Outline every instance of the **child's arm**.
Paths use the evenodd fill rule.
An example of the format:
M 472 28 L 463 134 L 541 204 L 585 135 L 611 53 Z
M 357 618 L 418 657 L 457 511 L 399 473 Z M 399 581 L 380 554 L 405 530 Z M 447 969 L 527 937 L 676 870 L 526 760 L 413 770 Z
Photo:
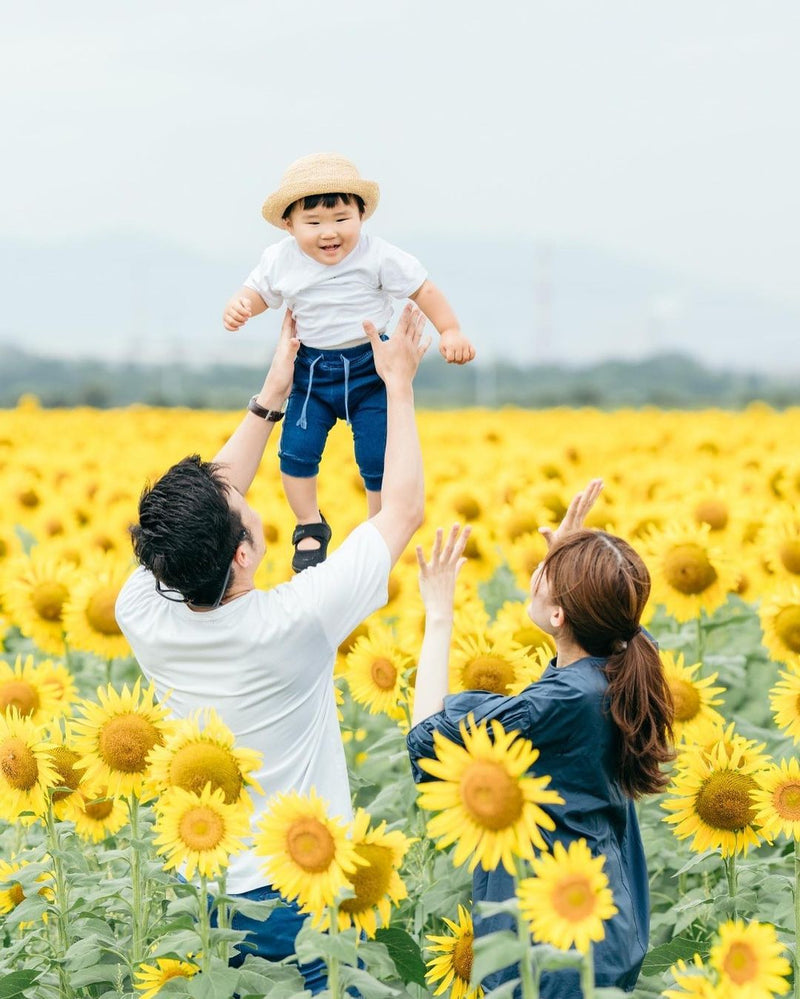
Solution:
M 432 323 L 440 334 L 440 342 L 439 353 L 450 363 L 464 364 L 475 358 L 475 349 L 461 331 L 458 320 L 443 293 L 430 281 L 426 280 L 416 292 L 410 296 L 418 307 Z
M 223 314 L 223 326 L 230 331 L 235 331 L 241 328 L 248 319 L 265 311 L 268 307 L 260 295 L 256 291 L 244 285 L 226 304 Z

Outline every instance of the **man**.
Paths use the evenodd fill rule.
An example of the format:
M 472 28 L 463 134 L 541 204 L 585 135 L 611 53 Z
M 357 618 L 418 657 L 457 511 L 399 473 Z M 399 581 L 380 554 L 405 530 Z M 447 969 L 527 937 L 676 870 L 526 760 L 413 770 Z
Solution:
M 373 348 L 377 370 L 386 385 L 388 418 L 381 511 L 355 529 L 327 561 L 304 571 L 289 582 L 266 591 L 256 589 L 253 577 L 265 553 L 261 519 L 244 499 L 292 385 L 293 363 L 298 346 L 291 314 L 287 312 L 276 352 L 260 392 L 253 398 L 238 428 L 210 464 L 195 455 L 176 464 L 141 495 L 138 524 L 132 528 L 134 550 L 141 565 L 125 583 L 116 605 L 117 620 L 147 678 L 153 682 L 161 700 L 170 691 L 169 706 L 176 717 L 186 717 L 198 709 L 213 705 L 241 745 L 263 753 L 263 768 L 255 775 L 266 794 L 255 800 L 254 826 L 272 794 L 294 790 L 304 795 L 313 788 L 329 802 L 331 815 L 352 816 L 346 762 L 335 708 L 333 669 L 338 644 L 367 616 L 386 603 L 389 571 L 422 521 L 424 502 L 422 460 L 414 413 L 412 381 L 430 340 L 422 341 L 423 316 L 408 305 L 390 339 L 383 342 L 373 324 L 363 324 Z M 275 960 L 289 953 L 302 918 L 292 911 L 276 910 L 265 933 L 262 924 L 239 923 L 257 934 L 258 952 Z M 227 879 L 227 891 L 261 899 L 271 894 L 252 852 L 232 858 Z M 313 991 L 324 982 L 307 980 Z M 288 926 L 278 927 L 276 919 L 290 920 Z

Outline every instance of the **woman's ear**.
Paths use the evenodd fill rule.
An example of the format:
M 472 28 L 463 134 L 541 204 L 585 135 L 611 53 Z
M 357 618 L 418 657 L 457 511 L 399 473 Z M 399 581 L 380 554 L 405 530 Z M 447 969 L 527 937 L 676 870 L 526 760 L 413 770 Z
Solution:
M 563 608 L 558 605 L 554 605 L 550 612 L 550 623 L 554 629 L 562 629 L 566 620 Z

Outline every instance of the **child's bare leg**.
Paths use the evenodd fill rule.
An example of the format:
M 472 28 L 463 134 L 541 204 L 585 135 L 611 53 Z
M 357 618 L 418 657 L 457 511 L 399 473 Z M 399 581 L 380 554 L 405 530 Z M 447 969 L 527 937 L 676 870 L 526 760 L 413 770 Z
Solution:
M 368 507 L 368 517 L 374 517 L 381 509 L 381 492 L 366 490 L 366 494 Z
M 282 473 L 282 482 L 287 499 L 298 524 L 319 523 L 321 519 L 317 496 L 317 477 L 295 477 Z M 320 542 L 311 536 L 300 540 L 297 544 L 297 550 L 312 550 L 320 547 Z

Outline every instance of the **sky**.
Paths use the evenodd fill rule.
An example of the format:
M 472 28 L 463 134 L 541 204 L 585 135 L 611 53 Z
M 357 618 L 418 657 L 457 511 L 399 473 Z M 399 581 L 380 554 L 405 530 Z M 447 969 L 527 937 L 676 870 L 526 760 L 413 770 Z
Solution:
M 248 266 L 277 234 L 260 217 L 260 205 L 293 158 L 328 149 L 344 153 L 382 187 L 374 231 L 413 250 L 414 235 L 457 236 L 473 246 L 476 280 L 480 280 L 481 241 L 508 237 L 594 246 L 733 288 L 760 294 L 800 314 L 800 138 L 796 105 L 800 86 L 800 7 L 795 0 L 515 0 L 467 0 L 299 2 L 180 0 L 74 4 L 43 0 L 6 11 L 0 77 L 0 113 L 11 152 L 3 156 L 0 225 L 2 236 L 38 244 L 131 230 L 168 239 L 212 258 L 235 256 Z

